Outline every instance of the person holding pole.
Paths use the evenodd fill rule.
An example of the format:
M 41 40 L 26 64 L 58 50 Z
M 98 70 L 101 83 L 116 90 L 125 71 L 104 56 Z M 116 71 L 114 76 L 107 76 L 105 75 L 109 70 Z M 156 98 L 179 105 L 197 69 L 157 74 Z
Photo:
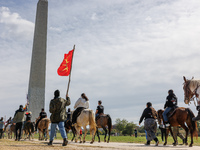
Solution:
M 64 122 L 66 119 L 66 106 L 69 106 L 71 103 L 70 99 L 68 95 L 66 95 L 66 100 L 62 98 L 60 98 L 60 91 L 58 90 L 57 89 L 54 93 L 54 100 L 53 98 L 50 102 L 49 110 L 51 114 L 50 118 L 51 122 L 51 129 L 50 136 L 50 140 L 48 144 L 48 145 L 52 145 L 55 134 L 56 129 L 57 125 L 58 125 L 61 135 L 63 139 L 63 143 L 62 146 L 66 146 L 68 142 L 67 137 L 66 130 L 65 132 Z

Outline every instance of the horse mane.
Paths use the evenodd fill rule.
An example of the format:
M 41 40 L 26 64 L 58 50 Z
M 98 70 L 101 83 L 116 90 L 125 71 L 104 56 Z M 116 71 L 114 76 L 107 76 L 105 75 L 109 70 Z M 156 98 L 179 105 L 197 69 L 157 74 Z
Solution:
M 189 86 L 192 88 L 196 88 L 196 87 L 200 86 L 200 80 L 191 79 L 190 82 Z

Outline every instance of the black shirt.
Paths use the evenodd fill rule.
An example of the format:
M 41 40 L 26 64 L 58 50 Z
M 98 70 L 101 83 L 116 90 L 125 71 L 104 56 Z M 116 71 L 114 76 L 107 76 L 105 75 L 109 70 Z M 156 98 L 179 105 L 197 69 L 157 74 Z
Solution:
M 139 122 L 140 124 L 142 122 L 145 117 L 145 119 L 149 118 L 153 118 L 154 119 L 153 115 L 152 114 L 152 109 L 148 107 L 146 108 L 145 108 Z
M 173 94 L 169 94 L 166 99 L 166 104 L 165 102 L 164 108 L 168 107 L 172 107 L 177 106 L 177 97 Z
M 47 116 L 46 112 L 40 112 L 40 115 L 39 115 L 41 119 L 46 117 Z
M 100 106 L 97 106 L 98 114 L 104 113 L 104 107 L 102 105 L 98 105 Z

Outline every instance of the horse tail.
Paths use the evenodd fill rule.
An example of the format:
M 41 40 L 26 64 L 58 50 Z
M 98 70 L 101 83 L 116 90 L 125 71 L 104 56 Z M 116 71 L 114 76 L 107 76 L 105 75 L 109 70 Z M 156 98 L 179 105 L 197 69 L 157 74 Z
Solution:
M 195 117 L 194 113 L 192 112 L 190 108 L 186 108 L 187 113 L 188 111 L 189 116 L 188 120 L 189 118 L 192 125 L 193 133 L 193 137 L 194 135 L 197 139 L 198 137 L 198 133 L 197 132 L 198 130 L 197 126 L 197 122 L 192 120 L 193 117 Z
M 112 120 L 109 114 L 107 114 L 108 120 L 108 128 L 111 132 L 112 126 Z
M 97 125 L 96 125 L 94 112 L 91 110 L 89 112 L 89 118 L 90 132 L 91 135 L 92 131 L 93 129 L 95 134 L 96 133 L 96 129 Z

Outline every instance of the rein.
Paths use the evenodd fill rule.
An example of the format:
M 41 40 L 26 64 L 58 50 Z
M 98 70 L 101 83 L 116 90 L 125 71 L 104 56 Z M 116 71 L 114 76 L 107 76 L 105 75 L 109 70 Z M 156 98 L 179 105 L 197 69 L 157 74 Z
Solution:
M 194 92 L 191 91 L 189 87 L 190 81 L 187 83 L 186 84 L 186 88 L 187 92 L 186 90 L 187 94 L 189 90 L 190 94 L 191 92 L 194 97 L 195 94 L 196 100 L 197 101 L 198 101 L 199 93 L 198 95 L 197 90 L 200 86 L 199 84 L 195 89 Z M 193 96 L 190 100 L 190 101 L 194 101 L 194 105 L 197 106 L 195 100 L 193 99 L 195 99 Z M 188 105 L 189 105 L 189 104 L 188 103 Z

